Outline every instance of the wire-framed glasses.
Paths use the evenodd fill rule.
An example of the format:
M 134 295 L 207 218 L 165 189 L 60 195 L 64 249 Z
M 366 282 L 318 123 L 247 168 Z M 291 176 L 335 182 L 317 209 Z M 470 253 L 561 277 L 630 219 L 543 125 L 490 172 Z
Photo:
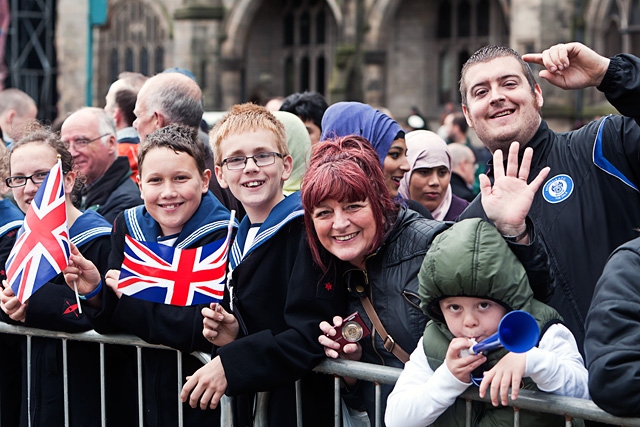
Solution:
M 226 165 L 229 170 L 237 170 L 244 169 L 248 160 L 252 158 L 256 165 L 256 166 L 261 167 L 270 165 L 275 163 L 276 156 L 284 159 L 284 155 L 276 152 L 263 152 L 250 156 L 235 156 L 227 158 L 222 161 L 222 165 Z
M 82 149 L 86 147 L 89 144 L 105 136 L 109 135 L 109 133 L 107 133 L 92 139 L 90 139 L 83 137 L 78 138 L 72 141 L 62 141 L 68 150 L 72 144 L 77 148 Z

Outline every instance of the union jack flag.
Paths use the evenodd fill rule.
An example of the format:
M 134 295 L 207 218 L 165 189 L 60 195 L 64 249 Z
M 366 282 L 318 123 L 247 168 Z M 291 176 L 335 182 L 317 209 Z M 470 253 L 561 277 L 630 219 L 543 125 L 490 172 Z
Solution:
M 70 250 L 63 176 L 60 159 L 58 160 L 40 186 L 31 203 L 14 245 L 5 264 L 7 280 L 19 301 L 23 303 L 34 293 L 51 279 L 60 273 L 68 264 Z
M 221 301 L 224 293 L 227 257 L 231 233 L 229 232 L 226 239 L 222 239 L 194 249 L 178 249 L 153 242 L 141 242 L 125 235 L 125 255 L 120 272 L 118 287 L 124 294 L 149 301 L 180 306 L 186 306 Z

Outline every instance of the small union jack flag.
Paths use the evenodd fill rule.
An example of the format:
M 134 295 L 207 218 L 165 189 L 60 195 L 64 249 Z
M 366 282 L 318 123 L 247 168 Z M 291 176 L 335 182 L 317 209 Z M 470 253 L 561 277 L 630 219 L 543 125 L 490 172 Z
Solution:
M 60 159 L 58 160 L 40 186 L 31 203 L 26 215 L 22 226 L 18 233 L 16 242 L 10 253 L 5 265 L 8 282 L 20 302 L 23 303 L 41 287 L 58 274 L 68 265 L 70 250 L 63 176 Z
M 226 239 L 221 239 L 199 248 L 189 249 L 178 249 L 153 242 L 141 242 L 125 235 L 125 255 L 120 272 L 118 287 L 124 294 L 149 301 L 180 306 L 186 306 L 221 301 L 224 291 L 227 257 L 231 233 L 229 232 Z

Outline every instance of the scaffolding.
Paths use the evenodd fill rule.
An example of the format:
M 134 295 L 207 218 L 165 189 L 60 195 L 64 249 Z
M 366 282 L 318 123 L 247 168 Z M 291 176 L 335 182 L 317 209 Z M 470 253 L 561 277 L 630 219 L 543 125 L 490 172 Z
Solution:
M 55 16 L 56 0 L 10 0 L 10 21 L 6 45 L 6 58 L 8 70 L 8 76 L 4 86 L 20 89 L 30 95 L 35 101 L 38 108 L 38 119 L 53 121 L 57 115 L 56 103 L 57 99 L 57 90 L 56 85 L 57 67 L 55 47 Z

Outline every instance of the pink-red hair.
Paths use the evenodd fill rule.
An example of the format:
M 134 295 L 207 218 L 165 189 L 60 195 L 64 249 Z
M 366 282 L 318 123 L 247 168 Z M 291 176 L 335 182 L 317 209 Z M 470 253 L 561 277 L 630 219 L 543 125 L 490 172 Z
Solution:
M 381 244 L 385 235 L 397 216 L 398 208 L 394 203 L 386 185 L 378 156 L 369 142 L 361 137 L 352 135 L 326 140 L 315 145 L 301 188 L 301 194 L 304 211 L 305 225 L 311 252 L 315 262 L 326 272 L 327 268 L 325 261 L 330 254 L 321 245 L 313 224 L 313 210 L 323 201 L 333 199 L 338 201 L 355 202 L 369 200 L 376 225 L 376 232 L 369 253 L 373 253 Z

